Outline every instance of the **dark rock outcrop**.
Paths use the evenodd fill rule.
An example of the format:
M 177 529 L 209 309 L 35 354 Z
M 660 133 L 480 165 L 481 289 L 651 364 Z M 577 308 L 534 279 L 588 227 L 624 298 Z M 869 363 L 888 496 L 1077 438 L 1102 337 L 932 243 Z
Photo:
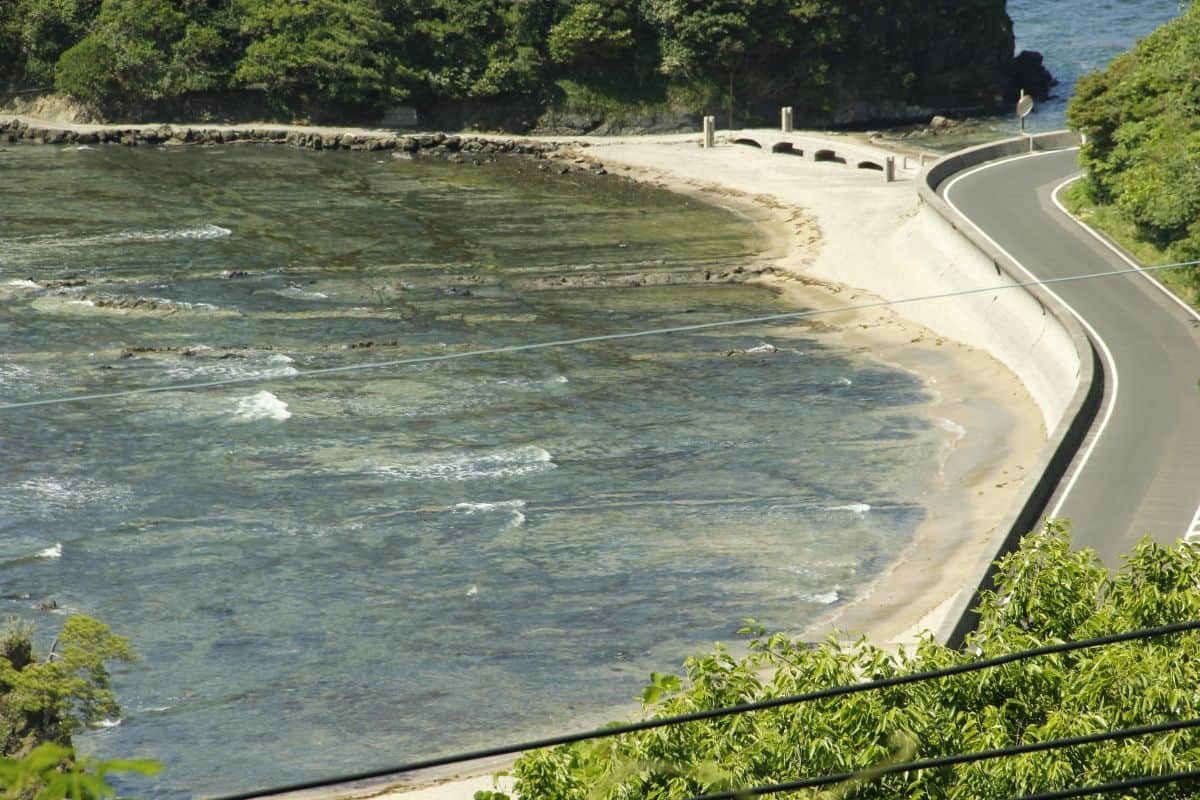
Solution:
M 1010 67 L 1010 75 L 1008 99 L 1013 101 L 1019 97 L 1021 90 L 1039 100 L 1048 99 L 1051 88 L 1058 82 L 1044 66 L 1042 53 L 1024 50 L 1014 58 Z

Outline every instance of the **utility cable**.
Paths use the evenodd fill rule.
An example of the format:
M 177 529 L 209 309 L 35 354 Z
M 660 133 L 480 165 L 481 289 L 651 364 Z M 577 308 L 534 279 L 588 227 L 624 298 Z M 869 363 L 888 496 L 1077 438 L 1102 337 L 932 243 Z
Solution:
M 377 779 L 420 770 L 479 760 L 579 742 L 613 737 L 642 731 L 830 698 L 973 672 L 1031 658 L 1136 640 L 1152 638 L 1200 629 L 1200 619 L 1082 640 L 1063 642 L 939 669 L 753 702 L 579 732 L 428 759 L 391 767 L 220 796 L 212 800 L 245 800 L 349 782 Z
M 870 767 L 860 770 L 773 784 L 694 796 L 690 800 L 736 800 L 747 797 L 789 792 L 841 783 L 859 778 L 873 780 L 877 777 L 905 772 L 912 772 L 1027 754 L 1108 741 L 1115 741 L 1153 734 L 1200 727 L 1200 719 L 1190 719 L 1057 739 L 974 752 L 940 757 L 911 762 Z
M 826 315 L 891 307 L 933 300 L 967 296 L 1018 288 L 1027 288 L 1163 270 L 1200 264 L 1195 261 L 1100 272 L 1065 277 L 1034 280 L 891 300 L 841 306 L 834 308 L 780 313 L 743 318 L 619 333 L 602 334 L 565 339 L 414 357 L 296 371 L 292 374 L 275 376 L 247 376 L 200 382 L 172 384 L 54 398 L 46 398 L 0 404 L 0 411 L 31 407 L 70 404 L 123 397 L 257 383 L 265 383 L 343 373 L 382 369 L 488 356 L 683 333 L 723 328 L 794 320 Z
M 1019 797 L 1015 800 L 1063 800 L 1071 798 L 1119 792 L 1129 789 L 1177 783 L 1200 781 L 1200 770 L 1184 771 L 1155 776 L 1145 776 L 1094 786 L 1051 791 Z

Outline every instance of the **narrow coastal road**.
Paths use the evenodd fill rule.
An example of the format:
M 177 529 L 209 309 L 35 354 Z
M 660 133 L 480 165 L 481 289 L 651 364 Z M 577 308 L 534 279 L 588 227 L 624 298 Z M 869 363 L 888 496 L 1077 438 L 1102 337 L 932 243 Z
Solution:
M 1119 566 L 1121 555 L 1146 533 L 1165 543 L 1187 536 L 1200 539 L 1200 318 L 1142 275 L 1132 274 L 1059 284 L 1048 287 L 1083 321 L 1105 364 L 1105 402 L 1092 431 L 1046 512 L 1072 520 L 1076 544 L 1094 547 L 1109 567 Z M 1055 190 L 1077 172 L 1077 148 L 1003 160 L 969 170 L 944 183 L 940 190 L 949 204 L 1039 280 L 1126 269 L 1132 265 L 1060 210 L 1054 200 Z

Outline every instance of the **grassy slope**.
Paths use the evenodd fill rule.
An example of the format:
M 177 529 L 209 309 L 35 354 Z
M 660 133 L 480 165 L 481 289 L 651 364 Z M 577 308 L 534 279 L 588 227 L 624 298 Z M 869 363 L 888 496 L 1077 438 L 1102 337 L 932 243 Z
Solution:
M 1065 206 L 1080 219 L 1115 242 L 1143 266 L 1152 266 L 1171 262 L 1164 251 L 1139 236 L 1133 224 L 1122 218 L 1115 207 L 1098 203 L 1090 196 L 1083 181 L 1077 181 L 1061 193 L 1061 198 Z M 1195 309 L 1200 310 L 1200 293 L 1185 282 L 1180 270 L 1164 270 L 1153 274 L 1158 280 Z

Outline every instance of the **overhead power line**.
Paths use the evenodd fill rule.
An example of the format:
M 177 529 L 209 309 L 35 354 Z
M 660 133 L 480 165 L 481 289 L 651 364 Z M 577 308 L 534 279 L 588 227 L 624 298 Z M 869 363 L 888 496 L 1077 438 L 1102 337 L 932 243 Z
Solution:
M 889 764 L 853 771 L 792 781 L 694 796 L 690 800 L 739 800 L 747 797 L 790 792 L 836 784 L 859 779 L 873 780 L 878 777 L 906 772 L 913 772 L 1060 749 L 1108 741 L 1116 741 L 1154 734 L 1200 727 L 1200 719 L 1189 719 L 1044 741 L 896 764 Z
M 891 307 L 933 300 L 984 294 L 998 291 L 1066 283 L 1156 271 L 1198 265 L 1200 261 L 1194 261 L 1092 273 L 1082 275 L 1020 282 L 891 300 L 848 305 L 827 309 L 786 312 L 742 318 L 618 333 L 605 334 L 431 355 L 297 371 L 293 374 L 278 376 L 247 376 L 209 381 L 185 383 L 12 402 L 0 404 L 0 411 L 31 407 L 70 404 L 124 397 L 238 385 L 268 383 L 344 373 L 367 371 L 523 352 L 750 325 L 788 321 L 826 315 Z
M 1200 619 L 1076 641 L 1068 641 L 929 671 L 855 684 L 828 688 L 811 692 L 679 715 L 645 720 L 593 730 L 556 736 L 423 760 L 385 768 L 220 796 L 212 800 L 245 800 L 351 782 L 377 779 L 411 772 L 579 742 L 613 737 L 648 730 L 729 716 L 935 679 L 982 670 L 1036 657 L 1109 645 L 1121 642 L 1153 638 L 1200 629 Z
M 1124 791 L 1130 789 L 1179 783 L 1188 783 L 1200 781 L 1200 770 L 1177 772 L 1154 776 L 1145 776 L 1093 786 L 1050 791 L 1021 797 L 1015 800 L 1063 800 L 1070 798 L 1107 794 Z

